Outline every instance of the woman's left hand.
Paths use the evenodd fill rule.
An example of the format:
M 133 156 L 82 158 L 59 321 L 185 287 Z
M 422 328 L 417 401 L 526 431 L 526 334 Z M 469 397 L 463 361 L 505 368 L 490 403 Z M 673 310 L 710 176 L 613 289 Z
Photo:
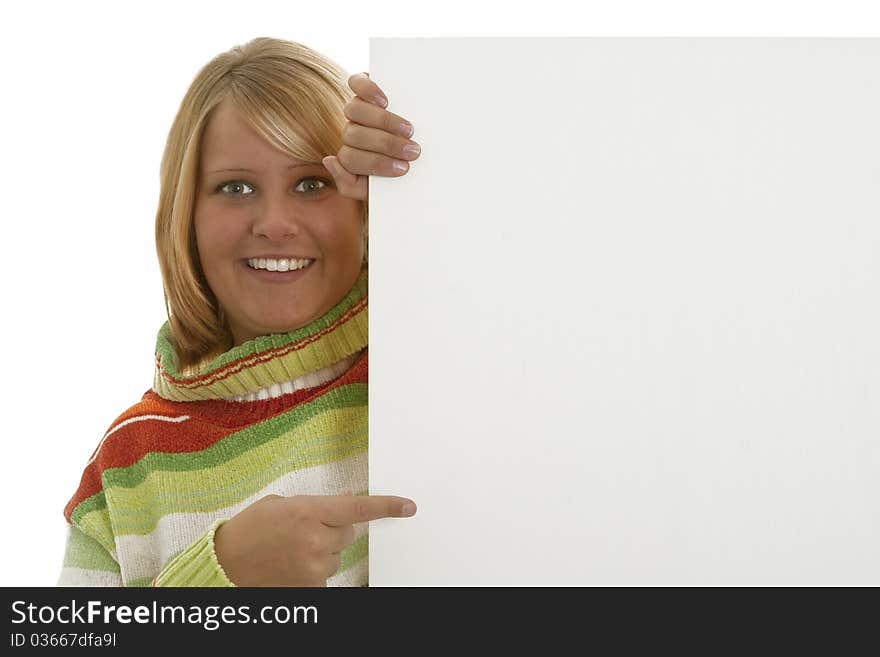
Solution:
M 336 156 L 325 156 L 321 162 L 333 176 L 339 193 L 344 196 L 359 200 L 368 200 L 368 176 L 373 175 L 400 177 L 409 170 L 409 161 L 419 158 L 420 145 L 407 138 L 412 136 L 413 127 L 401 117 L 386 110 L 387 101 L 380 89 L 365 72 L 352 75 L 349 79 L 349 86 L 357 94 L 344 108 L 344 114 L 348 120 L 343 131 L 343 145 Z M 404 151 L 405 146 L 415 146 L 415 152 Z M 395 163 L 402 167 L 395 169 Z

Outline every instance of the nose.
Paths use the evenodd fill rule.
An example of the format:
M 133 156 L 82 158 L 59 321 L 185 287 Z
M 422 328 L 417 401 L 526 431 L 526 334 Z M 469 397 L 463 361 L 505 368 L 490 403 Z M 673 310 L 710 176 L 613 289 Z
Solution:
M 264 196 L 264 202 L 257 207 L 252 226 L 252 232 L 255 236 L 267 238 L 271 241 L 280 241 L 294 237 L 299 234 L 301 228 L 299 215 L 300 209 L 296 207 L 296 203 L 290 197 L 282 192 Z

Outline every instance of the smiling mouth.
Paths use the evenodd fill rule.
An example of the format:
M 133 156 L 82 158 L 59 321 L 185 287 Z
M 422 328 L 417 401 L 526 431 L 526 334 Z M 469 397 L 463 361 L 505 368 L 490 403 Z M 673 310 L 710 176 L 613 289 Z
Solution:
M 249 268 L 258 271 L 283 272 L 299 271 L 308 268 L 314 261 L 314 259 L 293 259 L 251 258 L 246 261 Z

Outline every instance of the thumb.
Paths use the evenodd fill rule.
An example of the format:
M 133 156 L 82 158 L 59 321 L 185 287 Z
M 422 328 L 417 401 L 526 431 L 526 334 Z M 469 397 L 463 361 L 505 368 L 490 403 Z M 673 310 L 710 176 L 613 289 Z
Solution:
M 322 165 L 331 173 L 336 183 L 337 188 L 340 194 L 347 197 L 365 201 L 367 193 L 367 176 L 359 176 L 350 172 L 342 166 L 337 157 L 332 155 L 322 158 Z

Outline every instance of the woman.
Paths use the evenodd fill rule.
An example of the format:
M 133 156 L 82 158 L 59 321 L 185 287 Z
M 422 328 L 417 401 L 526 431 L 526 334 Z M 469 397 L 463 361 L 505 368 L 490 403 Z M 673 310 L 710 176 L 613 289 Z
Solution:
M 64 510 L 70 527 L 60 585 L 157 586 L 362 586 L 367 584 L 367 521 L 414 514 L 413 501 L 395 496 L 368 496 L 367 463 L 367 176 L 402 176 L 418 153 L 410 125 L 389 111 L 380 89 L 364 73 L 349 78 L 331 61 L 301 44 L 261 37 L 214 58 L 199 72 L 186 94 L 169 133 L 162 161 L 156 239 L 169 320 L 158 331 L 154 387 L 112 423 L 87 464 L 79 487 Z

